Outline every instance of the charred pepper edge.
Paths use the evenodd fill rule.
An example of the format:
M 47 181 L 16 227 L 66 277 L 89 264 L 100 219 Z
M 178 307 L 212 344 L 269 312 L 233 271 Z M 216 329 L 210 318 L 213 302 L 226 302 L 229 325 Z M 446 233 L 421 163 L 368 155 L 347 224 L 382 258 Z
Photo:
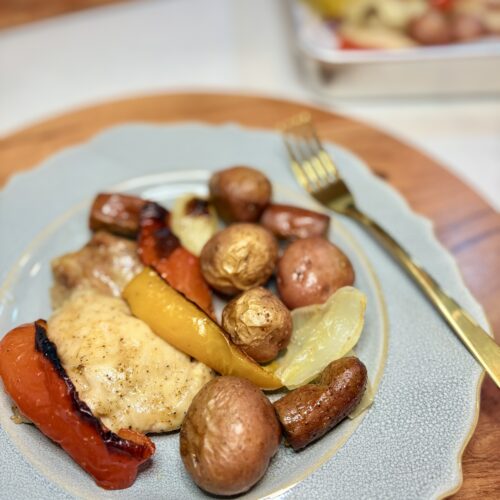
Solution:
M 98 418 L 94 416 L 87 404 L 80 399 L 77 391 L 73 383 L 69 377 L 60 360 L 57 353 L 57 348 L 53 342 L 51 342 L 47 335 L 47 324 L 45 320 L 40 319 L 34 322 L 35 328 L 35 349 L 43 355 L 52 365 L 57 373 L 65 383 L 72 401 L 75 411 L 96 430 L 103 441 L 110 451 L 126 454 L 136 459 L 144 459 L 150 457 L 151 451 L 149 447 L 121 437 L 105 427 Z
M 187 203 L 184 211 L 186 215 L 190 216 L 194 216 L 209 215 L 210 213 L 209 206 L 210 208 L 210 202 L 204 198 L 192 197 Z
M 167 259 L 172 254 L 174 250 L 181 246 L 180 240 L 172 231 L 167 221 L 170 212 L 156 202 L 146 202 L 140 213 L 139 232 L 138 236 L 139 242 L 144 235 L 141 231 L 153 226 L 152 236 L 154 237 L 155 250 L 160 254 L 160 258 Z M 142 253 L 139 247 L 139 255 L 142 261 Z

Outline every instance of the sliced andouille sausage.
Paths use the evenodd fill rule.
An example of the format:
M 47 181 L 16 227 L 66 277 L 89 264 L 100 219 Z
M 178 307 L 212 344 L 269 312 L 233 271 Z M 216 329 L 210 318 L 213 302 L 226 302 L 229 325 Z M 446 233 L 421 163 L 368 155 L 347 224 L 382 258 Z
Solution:
M 45 320 L 38 320 L 37 322 L 20 326 L 7 333 L 0 342 L 0 374 L 6 391 L 24 416 L 34 423 L 41 432 L 58 444 L 88 473 L 92 476 L 97 484 L 106 489 L 122 489 L 132 485 L 137 475 L 139 466 L 146 461 L 154 454 L 155 445 L 147 436 L 124 428 L 116 434 L 105 427 L 92 413 L 89 407 L 79 399 L 78 393 L 59 360 L 56 347 L 47 337 Z
M 318 439 L 335 426 L 356 408 L 361 400 L 367 384 L 367 373 L 365 365 L 355 357 L 345 357 L 332 362 L 324 369 L 317 384 L 308 384 L 290 392 L 273 404 L 275 408 L 284 431 L 286 439 L 294 450 L 298 450 Z
M 100 193 L 95 198 L 90 211 L 89 226 L 92 231 L 103 230 L 122 236 L 135 237 L 138 233 L 140 222 L 140 213 L 147 201 L 139 197 L 117 193 Z
M 279 204 L 270 204 L 264 211 L 259 222 L 280 239 L 299 239 L 317 236 L 325 237 L 328 233 L 330 222 L 330 217 L 324 214 L 294 206 Z

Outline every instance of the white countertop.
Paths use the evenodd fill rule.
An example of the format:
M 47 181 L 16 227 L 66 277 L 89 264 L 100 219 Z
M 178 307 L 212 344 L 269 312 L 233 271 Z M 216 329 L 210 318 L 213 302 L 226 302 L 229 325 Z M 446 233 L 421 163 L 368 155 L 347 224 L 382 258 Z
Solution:
M 136 2 L 112 5 L 0 31 L 0 136 L 50 116 L 98 102 L 132 95 L 173 90 L 226 90 L 267 95 L 316 102 L 315 96 L 305 88 L 300 80 L 289 43 L 287 23 L 280 0 L 143 0 Z M 366 102 L 338 102 L 332 109 L 363 120 L 390 132 L 430 153 L 470 184 L 500 210 L 500 99 L 477 99 L 465 100 L 409 100 Z

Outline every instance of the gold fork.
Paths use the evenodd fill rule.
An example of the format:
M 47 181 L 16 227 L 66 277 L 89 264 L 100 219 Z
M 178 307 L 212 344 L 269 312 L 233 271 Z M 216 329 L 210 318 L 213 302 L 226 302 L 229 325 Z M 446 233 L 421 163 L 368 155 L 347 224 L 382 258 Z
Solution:
M 292 170 L 297 180 L 316 200 L 333 211 L 352 218 L 367 228 L 370 232 L 407 272 L 421 288 L 430 301 L 469 350 L 489 374 L 499 388 L 500 386 L 500 348 L 495 342 L 456 301 L 446 294 L 435 280 L 412 258 L 409 253 L 376 222 L 357 208 L 353 195 L 341 177 L 333 161 L 322 145 L 308 113 L 301 113 L 281 127 L 286 148 L 290 157 Z

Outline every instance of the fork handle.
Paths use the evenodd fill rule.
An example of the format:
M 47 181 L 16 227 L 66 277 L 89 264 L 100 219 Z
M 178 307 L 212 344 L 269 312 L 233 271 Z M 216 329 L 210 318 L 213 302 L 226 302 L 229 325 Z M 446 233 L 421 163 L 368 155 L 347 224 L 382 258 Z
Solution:
M 496 385 L 500 388 L 500 348 L 496 343 L 455 300 L 445 293 L 436 281 L 400 246 L 398 242 L 387 233 L 384 229 L 368 216 L 355 207 L 348 207 L 345 213 L 369 229 L 370 231 L 383 246 L 402 266 L 407 272 L 418 284 L 428 297 L 430 301 L 441 314 L 460 339 L 493 379 Z

